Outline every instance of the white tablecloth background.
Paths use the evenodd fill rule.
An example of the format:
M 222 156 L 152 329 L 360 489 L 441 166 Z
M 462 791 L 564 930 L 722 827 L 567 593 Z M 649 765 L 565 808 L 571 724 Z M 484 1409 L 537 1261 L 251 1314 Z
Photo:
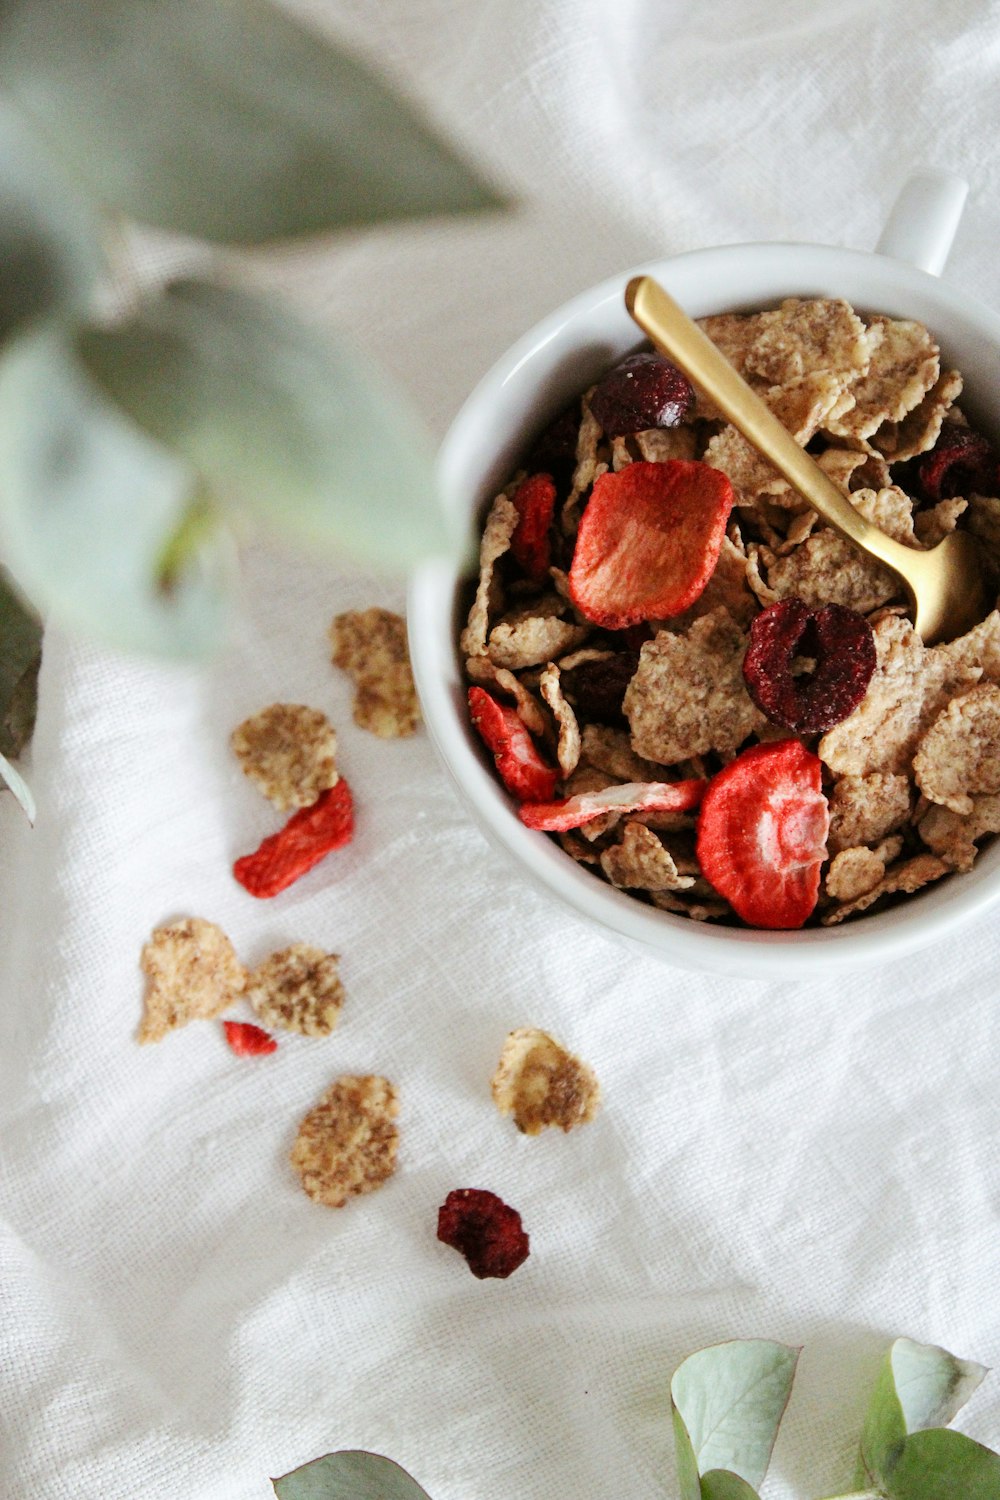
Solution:
M 349 684 L 329 668 L 323 632 L 335 610 L 402 603 L 402 588 L 259 549 L 247 559 L 248 622 L 232 652 L 206 675 L 152 667 L 50 636 L 32 773 L 41 811 L 33 832 L 2 798 L 0 1085 L 0 1494 L 13 1500 L 265 1500 L 270 1476 L 336 1447 L 372 1447 L 405 1463 L 437 1500 L 676 1496 L 666 1397 L 670 1372 L 687 1351 L 730 1336 L 770 1336 L 805 1346 L 797 1382 L 766 1493 L 797 1500 L 847 1488 L 861 1408 L 883 1346 L 900 1332 L 1000 1365 L 997 936 L 990 920 L 892 970 L 805 986 L 698 977 L 629 955 L 533 890 L 481 839 L 425 738 L 382 744 L 351 724 Z M 265 260 L 259 273 L 329 327 L 346 329 L 405 384 L 439 434 L 471 384 L 516 335 L 562 298 L 645 257 L 725 241 L 801 238 L 869 248 L 908 170 L 925 163 L 967 174 L 974 188 L 947 274 L 985 299 L 1000 302 L 1000 172 L 996 150 L 997 0 L 764 0 L 538 0 L 313 0 L 299 9 L 376 58 L 521 197 L 515 216 L 376 232 Z M 155 1048 L 138 1049 L 139 948 L 152 926 L 186 912 L 221 922 L 249 962 L 295 939 L 341 951 L 348 996 L 339 1030 L 325 1042 L 290 1037 L 270 1061 L 235 1060 L 214 1025 L 194 1025 Z M 274 699 L 310 702 L 332 715 L 360 810 L 356 842 L 275 903 L 256 903 L 232 882 L 228 865 L 273 826 L 273 814 L 233 765 L 225 741 L 237 719 Z M 382 1192 L 333 1213 L 307 1200 L 286 1164 L 297 1121 L 336 1073 L 373 1070 L 394 1078 L 402 1095 L 400 1171 Z M 525 1141 L 493 1112 L 487 1083 L 507 1029 L 526 1023 L 550 1028 L 596 1067 L 607 1097 L 603 1115 L 583 1132 Z M 489 1186 L 522 1210 L 532 1258 L 510 1281 L 478 1283 L 434 1235 L 436 1206 L 455 1185 Z M 1000 1444 L 1000 1376 L 969 1405 L 961 1423 L 983 1441 Z

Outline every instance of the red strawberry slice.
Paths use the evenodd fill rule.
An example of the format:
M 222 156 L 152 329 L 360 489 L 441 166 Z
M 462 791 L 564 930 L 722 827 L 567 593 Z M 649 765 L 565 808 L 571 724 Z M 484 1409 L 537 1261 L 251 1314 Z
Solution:
M 586 618 L 607 629 L 624 629 L 643 620 L 670 618 L 688 608 L 702 592 L 715 568 L 733 503 L 732 485 L 723 472 L 696 461 L 672 460 L 660 463 L 636 462 L 598 477 L 581 519 L 569 576 L 572 601 Z
M 816 905 L 829 825 L 829 809 L 821 788 L 821 761 L 794 738 L 775 743 L 756 745 L 745 751 L 713 778 L 702 802 L 697 838 L 697 854 L 704 875 L 747 924 L 760 928 L 789 929 L 801 927 Z
M 277 1041 L 261 1028 L 251 1023 L 231 1021 L 224 1021 L 223 1025 L 227 1042 L 233 1052 L 240 1056 L 268 1055 L 276 1051 L 278 1046 Z
M 529 476 L 522 482 L 511 499 L 520 517 L 511 538 L 511 549 L 515 558 L 527 575 L 536 583 L 542 582 L 547 575 L 551 554 L 549 531 L 557 496 L 554 480 L 549 474 L 540 473 Z
M 540 755 L 529 733 L 514 709 L 502 704 L 480 687 L 471 687 L 468 692 L 468 702 L 472 723 L 493 755 L 499 773 L 507 789 L 521 802 L 546 802 L 553 797 L 558 779 L 558 771 L 546 764 Z
M 604 790 L 578 794 L 565 800 L 524 806 L 519 811 L 520 818 L 528 827 L 549 832 L 561 832 L 578 827 L 603 814 L 616 811 L 625 814 L 640 811 L 690 811 L 698 806 L 709 783 L 702 779 L 692 779 L 671 783 L 627 783 Z

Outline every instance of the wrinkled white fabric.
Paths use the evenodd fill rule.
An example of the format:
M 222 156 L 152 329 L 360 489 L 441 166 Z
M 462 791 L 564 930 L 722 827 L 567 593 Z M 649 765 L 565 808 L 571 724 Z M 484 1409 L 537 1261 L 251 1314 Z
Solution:
M 402 602 L 402 589 L 259 547 L 247 558 L 246 625 L 235 647 L 206 674 L 159 668 L 49 636 L 31 774 L 41 813 L 32 831 L 3 797 L 0 1052 L 0 1494 L 7 1500 L 266 1500 L 271 1476 L 336 1447 L 368 1447 L 397 1458 L 440 1500 L 677 1496 L 666 1400 L 671 1369 L 692 1349 L 732 1336 L 774 1336 L 805 1348 L 766 1490 L 771 1500 L 797 1500 L 847 1489 L 863 1403 L 884 1345 L 900 1333 L 1000 1364 L 997 932 L 986 918 L 932 953 L 883 971 L 807 985 L 747 983 L 689 974 L 626 952 L 536 891 L 478 833 L 423 736 L 384 744 L 351 724 L 349 682 L 329 667 L 324 629 L 336 610 Z M 901 181 L 920 164 L 960 171 L 974 187 L 947 275 L 995 305 L 1000 299 L 1000 166 L 995 148 L 1000 5 L 986 2 L 596 0 L 302 0 L 300 12 L 375 58 L 521 200 L 513 215 L 386 229 L 260 260 L 253 274 L 391 369 L 440 435 L 467 390 L 516 335 L 566 296 L 645 257 L 721 242 L 798 238 L 870 248 Z M 222 923 L 248 962 L 297 939 L 340 951 L 347 998 L 339 1029 L 323 1042 L 289 1036 L 273 1059 L 238 1061 L 208 1023 L 141 1050 L 139 949 L 153 925 L 187 912 Z M 227 733 L 242 716 L 275 699 L 311 703 L 332 715 L 359 810 L 357 840 L 275 903 L 256 903 L 232 882 L 228 867 L 275 823 L 228 753 Z M 307 1200 L 286 1163 L 297 1122 L 337 1073 L 369 1071 L 395 1079 L 402 1096 L 400 1170 L 384 1190 L 334 1213 Z M 595 1066 L 607 1101 L 597 1122 L 578 1133 L 523 1140 L 492 1108 L 487 1084 L 508 1028 L 547 1027 Z M 436 1208 L 451 1187 L 488 1186 L 522 1211 L 533 1255 L 508 1282 L 477 1282 L 435 1235 Z M 980 1440 L 1000 1446 L 1000 1377 L 990 1379 L 959 1421 Z M 159 275 L 179 254 L 161 244 L 146 248 L 140 270 Z

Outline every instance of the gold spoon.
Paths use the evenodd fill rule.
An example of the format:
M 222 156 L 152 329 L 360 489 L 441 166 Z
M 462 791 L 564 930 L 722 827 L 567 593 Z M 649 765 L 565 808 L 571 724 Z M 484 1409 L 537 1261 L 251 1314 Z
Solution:
M 658 349 L 667 355 L 708 397 L 761 455 L 767 459 L 826 523 L 896 575 L 906 590 L 916 629 L 927 644 L 956 638 L 980 622 L 991 609 L 976 542 L 968 532 L 953 531 L 931 550 L 925 552 L 900 544 L 865 519 L 797 442 L 703 332 L 653 278 L 644 275 L 630 280 L 624 297 L 628 311 Z

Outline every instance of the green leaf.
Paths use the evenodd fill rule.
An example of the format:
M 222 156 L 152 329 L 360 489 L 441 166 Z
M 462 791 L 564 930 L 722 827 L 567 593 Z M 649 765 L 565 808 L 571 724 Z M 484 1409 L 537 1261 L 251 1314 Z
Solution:
M 108 204 L 141 221 L 224 242 L 252 242 L 398 218 L 495 206 L 496 195 L 385 83 L 330 43 L 262 0 L 187 0 L 181 5 L 158 0 L 0 0 L 0 82 L 36 121 L 85 181 L 89 179 Z
M 920 1344 L 902 1337 L 891 1345 L 877 1378 L 863 1426 L 856 1483 L 861 1487 L 872 1481 L 883 1485 L 908 1434 L 949 1423 L 979 1385 L 987 1372 L 986 1367 L 959 1359 L 938 1346 Z
M 445 549 L 446 534 L 427 437 L 399 399 L 389 397 L 357 361 L 278 307 L 238 291 L 196 281 L 182 281 L 145 305 L 124 327 L 81 334 L 80 352 L 93 377 L 145 430 L 189 461 L 219 502 L 256 519 L 275 532 L 313 547 L 350 554 L 382 568 L 405 566 L 427 552 Z
M 59 335 L 47 329 L 17 338 L 0 361 L 0 547 L 17 581 L 36 605 L 64 626 L 110 643 L 159 655 L 202 657 L 218 639 L 223 620 L 228 579 L 226 554 L 219 542 L 192 558 L 172 589 L 156 588 L 156 571 L 168 539 L 179 523 L 194 483 L 193 473 L 110 406 L 94 388 Z
M 42 626 L 36 613 L 14 588 L 0 568 L 0 754 L 16 758 L 28 744 L 33 730 L 37 703 L 37 681 L 41 658 Z
M 324 1456 L 272 1481 L 278 1500 L 428 1500 L 426 1493 L 406 1471 L 386 1457 L 358 1450 L 346 1450 Z
M 744 1480 L 735 1474 L 724 1470 L 711 1470 L 701 1477 L 700 1490 L 702 1500 L 759 1500 L 756 1490 Z
M 683 1500 L 740 1499 L 760 1486 L 767 1469 L 777 1431 L 790 1394 L 799 1350 L 765 1340 L 738 1340 L 706 1348 L 688 1357 L 675 1372 L 670 1386 Z M 746 1488 L 719 1488 L 730 1480 L 714 1475 L 709 1490 L 704 1486 L 708 1473 L 718 1469 L 743 1481 Z M 694 1474 L 703 1476 L 696 1490 L 692 1485 L 692 1465 Z
M 36 319 L 58 315 L 76 315 L 88 305 L 103 262 L 96 216 L 57 167 L 41 141 L 9 103 L 0 101 L 0 332 L 0 343 Z
M 34 797 L 29 787 L 22 776 L 7 760 L 4 756 L 0 755 L 0 781 L 12 792 L 27 816 L 29 823 L 34 824 L 36 817 L 36 807 Z
M 891 1500 L 997 1500 L 1000 1495 L 1000 1456 L 960 1432 L 942 1429 L 919 1431 L 907 1438 L 888 1479 L 887 1493 Z

